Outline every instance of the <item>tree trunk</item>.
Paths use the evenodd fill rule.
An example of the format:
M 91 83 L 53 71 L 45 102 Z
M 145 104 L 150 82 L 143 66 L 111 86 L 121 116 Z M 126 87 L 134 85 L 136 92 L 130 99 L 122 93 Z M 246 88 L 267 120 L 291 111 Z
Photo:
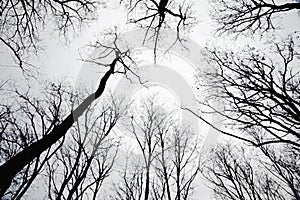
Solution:
M 149 189 L 150 183 L 150 177 L 149 172 L 147 169 L 146 175 L 145 190 L 145 196 L 144 200 L 148 200 L 149 196 L 150 188 Z
M 83 102 L 62 121 L 62 123 L 55 127 L 49 134 L 45 136 L 41 139 L 35 142 L 17 154 L 5 163 L 0 166 L 0 199 L 4 195 L 6 191 L 10 186 L 13 179 L 25 166 L 29 164 L 37 157 L 43 152 L 49 148 L 63 137 L 72 126 L 74 122 L 78 120 L 78 119 L 93 101 L 100 97 L 105 89 L 106 83 L 109 77 L 114 73 L 114 69 L 117 61 L 118 61 L 119 57 L 116 57 L 110 65 L 110 69 L 105 73 L 100 82 L 98 88 L 95 93 L 90 94 Z

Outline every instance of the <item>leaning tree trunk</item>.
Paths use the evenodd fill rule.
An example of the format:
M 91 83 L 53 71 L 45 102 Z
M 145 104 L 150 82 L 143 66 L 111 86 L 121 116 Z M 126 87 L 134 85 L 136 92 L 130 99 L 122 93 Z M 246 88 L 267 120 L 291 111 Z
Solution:
M 27 165 L 31 162 L 43 152 L 49 148 L 63 137 L 72 126 L 74 122 L 78 120 L 78 119 L 93 101 L 100 97 L 105 89 L 106 83 L 109 77 L 114 73 L 114 69 L 119 57 L 116 57 L 110 65 L 110 68 L 105 74 L 102 78 L 96 91 L 88 96 L 83 102 L 62 121 L 62 123 L 55 127 L 50 133 L 34 143 L 27 147 L 22 151 L 17 154 L 5 163 L 0 166 L 0 198 L 4 196 L 5 193 L 10 186 L 13 179 L 17 174 L 19 172 Z

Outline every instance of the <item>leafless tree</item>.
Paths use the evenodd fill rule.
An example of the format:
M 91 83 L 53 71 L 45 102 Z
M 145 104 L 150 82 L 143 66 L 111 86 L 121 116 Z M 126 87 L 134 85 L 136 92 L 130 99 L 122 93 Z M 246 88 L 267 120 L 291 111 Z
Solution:
M 299 199 L 299 156 L 300 106 L 299 102 L 300 96 L 299 83 L 299 47 L 296 39 L 291 36 L 287 39 L 269 44 L 270 50 L 264 53 L 250 46 L 237 52 L 208 49 L 208 62 L 214 67 L 210 70 L 200 73 L 202 85 L 207 88 L 208 96 L 202 103 L 225 118 L 225 128 L 222 132 L 239 139 L 241 147 L 227 144 L 221 145 L 213 152 L 202 174 L 212 183 L 213 189 L 218 199 Z M 214 100 L 221 100 L 223 108 L 219 109 L 212 105 Z
M 0 23 L 0 42 L 7 47 L 9 51 L 11 51 L 21 67 L 24 61 L 22 55 L 26 52 L 39 50 L 39 46 L 38 44 L 40 37 L 40 32 L 46 27 L 55 23 L 57 29 L 65 35 L 68 31 L 68 29 L 76 29 L 84 23 L 95 18 L 95 11 L 100 3 L 99 1 L 81 0 L 57 1 L 59 0 L 31 1 L 23 0 L 17 1 L 5 0 L 0 2 L 0 14 L 1 18 Z
M 47 86 L 43 90 L 43 92 L 36 92 L 31 86 L 23 88 L 23 90 L 10 90 L 5 88 L 6 101 L 1 101 L 0 140 L 0 162 L 2 164 L 14 157 L 18 153 L 23 150 L 49 133 L 53 127 L 57 125 L 62 119 L 67 110 L 66 106 L 62 103 L 63 101 L 67 103 L 71 92 L 67 87 L 62 84 L 50 84 L 46 83 Z M 57 144 L 25 165 L 23 169 L 18 172 L 14 178 L 11 186 L 8 191 L 4 194 L 5 198 L 14 199 L 21 199 L 32 184 L 34 180 L 42 170 L 45 163 L 62 144 L 64 140 L 62 140 Z M 4 178 L 5 174 L 1 179 Z
M 78 121 L 77 124 L 67 137 L 65 143 L 47 163 L 47 173 L 46 178 L 48 181 L 48 199 L 99 199 L 99 192 L 104 180 L 109 174 L 113 166 L 115 158 L 117 154 L 118 144 L 118 138 L 114 138 L 111 133 L 118 120 L 124 113 L 125 109 L 121 108 L 122 101 L 116 100 L 110 98 L 108 105 L 101 105 L 100 110 L 97 106 L 101 103 L 99 102 L 90 106 L 84 114 L 83 118 Z
M 263 200 L 266 199 L 278 200 L 289 199 L 294 200 L 299 199 L 299 182 L 300 178 L 299 173 L 299 165 L 296 163 L 299 162 L 299 149 L 291 154 L 290 147 L 285 144 L 281 146 L 281 148 L 274 144 L 261 147 L 262 152 L 256 148 L 243 146 L 238 147 L 227 143 L 217 147 L 217 149 L 213 152 L 202 173 L 212 185 L 215 196 L 218 199 L 244 199 L 242 200 L 259 199 Z
M 173 112 L 168 113 L 155 103 L 155 98 L 149 98 L 143 102 L 138 112 L 133 114 L 132 123 L 132 132 L 138 144 L 141 155 L 137 154 L 136 158 L 130 159 L 132 165 L 126 167 L 122 174 L 121 184 L 114 188 L 114 193 L 119 194 L 111 199 L 114 199 L 173 199 L 190 199 L 193 188 L 192 184 L 196 177 L 199 171 L 199 161 L 198 142 L 190 131 L 183 130 L 173 118 Z
M 270 146 L 264 146 L 260 148 L 264 155 L 267 157 L 268 161 L 262 161 L 260 162 L 266 169 L 269 173 L 276 177 L 279 177 L 285 187 L 288 188 L 288 196 L 292 197 L 291 199 L 300 199 L 300 189 L 299 191 L 300 179 L 299 169 L 300 153 L 299 148 L 296 148 L 292 145 L 283 145 L 278 151 L 278 147 Z
M 199 145 L 200 142 L 198 138 L 188 131 L 178 130 L 177 128 L 171 137 L 173 138 L 173 144 L 171 149 L 174 157 L 173 157 L 172 161 L 174 165 L 176 175 L 171 175 L 176 183 L 176 192 L 175 199 L 180 200 L 180 199 L 185 200 L 190 199 L 193 189 L 193 183 L 199 171 L 200 166 L 200 162 Z
M 299 147 L 300 115 L 300 106 L 299 102 L 300 96 L 299 83 L 299 70 L 297 67 L 299 60 L 298 46 L 294 43 L 293 39 L 290 38 L 279 43 L 273 44 L 274 53 L 271 57 L 251 47 L 237 53 L 214 50 L 209 50 L 209 63 L 217 67 L 203 73 L 202 80 L 207 82 L 202 85 L 208 88 L 208 97 L 203 103 L 226 118 L 228 127 L 238 130 L 240 134 L 232 134 L 236 137 L 251 143 L 256 146 L 273 143 L 286 143 Z M 214 100 L 221 100 L 224 106 L 221 110 L 217 110 L 212 104 Z
M 144 186 L 145 176 L 144 171 L 145 171 L 144 167 L 140 165 L 141 159 L 137 159 L 135 160 L 131 159 L 127 159 L 126 162 L 124 169 L 120 170 L 121 177 L 119 182 L 117 183 L 112 183 L 112 191 L 110 197 L 110 199 L 115 200 L 139 200 L 143 199 L 144 191 Z
M 138 111 L 139 115 L 133 114 L 131 123 L 132 131 L 133 135 L 138 143 L 142 155 L 144 174 L 145 172 L 145 182 L 143 196 L 145 200 L 149 200 L 151 185 L 151 165 L 153 165 L 154 160 L 157 154 L 156 150 L 158 146 L 158 141 L 156 137 L 157 132 L 159 127 L 165 122 L 165 116 L 163 116 L 155 105 L 154 101 L 150 102 L 143 102 L 141 106 L 140 111 Z
M 180 33 L 186 30 L 194 25 L 197 20 L 193 17 L 192 4 L 184 1 L 179 3 L 173 0 L 120 0 L 129 8 L 128 15 L 130 23 L 138 24 L 141 28 L 146 30 L 144 41 L 149 40 L 154 41 L 154 59 L 156 60 L 158 46 L 160 34 L 162 29 L 172 29 L 177 32 L 177 39 L 173 42 L 176 43 L 177 41 L 181 42 L 182 38 L 180 37 Z
M 212 18 L 217 22 L 219 26 L 217 30 L 222 33 L 226 32 L 239 34 L 243 32 L 252 34 L 256 32 L 265 32 L 271 29 L 279 28 L 274 24 L 274 19 L 279 16 L 286 12 L 293 10 L 300 10 L 300 3 L 296 2 L 292 0 L 288 1 L 281 1 L 281 3 L 277 1 L 271 0 L 240 0 L 236 1 L 230 0 L 222 0 L 213 2 L 214 7 L 211 12 Z
M 193 191 L 193 182 L 198 174 L 200 167 L 200 160 L 199 147 L 200 141 L 195 137 L 191 131 L 186 130 L 182 130 L 182 127 L 171 127 L 175 125 L 173 124 L 169 127 L 161 128 L 158 134 L 159 136 L 159 152 L 157 158 L 157 162 L 154 166 L 157 176 L 156 180 L 152 186 L 154 190 L 153 195 L 153 199 L 169 199 L 167 200 L 176 199 L 181 199 L 185 200 L 190 199 L 191 195 Z
M 72 126 L 89 106 L 97 99 L 101 96 L 105 88 L 107 81 L 112 74 L 117 73 L 125 73 L 130 70 L 129 65 L 133 64 L 133 63 L 130 57 L 129 50 L 123 50 L 119 49 L 116 42 L 117 36 L 113 41 L 111 45 L 103 45 L 100 43 L 93 47 L 100 47 L 105 50 L 100 52 L 99 59 L 109 56 L 113 57 L 112 61 L 109 61 L 109 64 L 104 64 L 100 62 L 102 61 L 93 60 L 94 63 L 104 66 L 109 68 L 107 72 L 102 77 L 96 91 L 84 98 L 82 102 L 78 104 L 77 108 L 71 111 L 67 117 L 63 120 L 55 122 L 49 131 L 49 133 L 44 135 L 43 137 L 32 143 L 25 148 L 18 152 L 8 160 L 0 166 L 0 176 L 2 177 L 0 181 L 0 196 L 3 196 L 5 192 L 9 187 L 11 183 L 14 178 L 24 167 L 30 163 L 36 158 L 65 136 L 68 131 Z

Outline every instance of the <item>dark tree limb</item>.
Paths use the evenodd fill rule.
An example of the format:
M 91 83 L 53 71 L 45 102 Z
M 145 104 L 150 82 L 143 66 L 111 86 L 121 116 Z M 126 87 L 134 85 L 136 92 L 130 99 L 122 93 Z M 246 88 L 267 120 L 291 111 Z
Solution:
M 17 154 L 5 163 L 0 166 L 0 196 L 3 196 L 5 192 L 9 187 L 12 181 L 16 174 L 37 157 L 46 150 L 61 139 L 78 119 L 89 106 L 94 101 L 101 96 L 105 88 L 107 82 L 109 78 L 114 72 L 117 63 L 121 58 L 119 54 L 113 61 L 110 65 L 109 69 L 102 78 L 96 91 L 88 96 L 83 102 L 62 121 L 59 125 L 55 126 L 51 132 L 47 135 L 46 135 L 41 139 L 35 142 Z
M 214 3 L 214 8 L 211 12 L 213 19 L 217 22 L 219 26 L 217 30 L 218 32 L 223 33 L 227 32 L 236 34 L 247 33 L 252 34 L 256 32 L 260 32 L 262 33 L 277 28 L 274 24 L 274 19 L 280 15 L 286 12 L 293 10 L 300 10 L 300 3 L 296 3 L 292 1 L 282 4 L 278 4 L 273 1 L 263 0 L 240 0 L 236 1 L 230 0 L 222 0 Z

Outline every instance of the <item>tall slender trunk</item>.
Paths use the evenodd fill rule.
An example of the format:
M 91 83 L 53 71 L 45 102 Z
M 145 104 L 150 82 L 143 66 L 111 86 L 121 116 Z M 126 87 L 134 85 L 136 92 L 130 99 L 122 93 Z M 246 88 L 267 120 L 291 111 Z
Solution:
M 165 161 L 165 150 L 164 145 L 165 147 L 164 141 L 164 137 L 163 139 L 162 134 L 160 134 L 161 151 L 162 158 L 161 156 L 162 162 L 163 174 L 166 185 L 167 193 L 168 200 L 171 200 L 171 195 L 169 181 L 167 170 L 166 162 Z
M 69 192 L 67 199 L 67 200 L 71 200 L 74 194 L 82 182 L 86 177 L 88 170 L 92 162 L 94 157 L 92 155 L 87 161 L 86 165 L 83 172 L 80 177 L 78 177 L 73 185 L 73 186 Z
M 177 198 L 175 199 L 180 200 L 181 199 L 180 192 L 180 165 L 177 169 L 176 174 L 176 191 L 177 189 L 176 193 L 178 194 L 176 194 Z
M 146 172 L 146 176 L 145 189 L 145 196 L 144 200 L 148 200 L 149 196 L 150 187 L 149 189 L 150 183 L 150 177 L 148 169 Z
M 120 57 L 116 57 L 110 65 L 110 69 L 106 72 L 102 78 L 96 91 L 88 96 L 77 108 L 73 111 L 57 126 L 46 136 L 27 147 L 22 151 L 17 154 L 5 163 L 0 166 L 0 199 L 4 195 L 6 191 L 10 186 L 13 179 L 17 174 L 19 172 L 27 165 L 31 162 L 43 152 L 49 148 L 63 137 L 72 126 L 74 122 L 78 120 L 78 119 L 93 101 L 100 97 L 105 89 L 106 83 L 109 77 L 114 73 L 114 69 L 116 64 Z

